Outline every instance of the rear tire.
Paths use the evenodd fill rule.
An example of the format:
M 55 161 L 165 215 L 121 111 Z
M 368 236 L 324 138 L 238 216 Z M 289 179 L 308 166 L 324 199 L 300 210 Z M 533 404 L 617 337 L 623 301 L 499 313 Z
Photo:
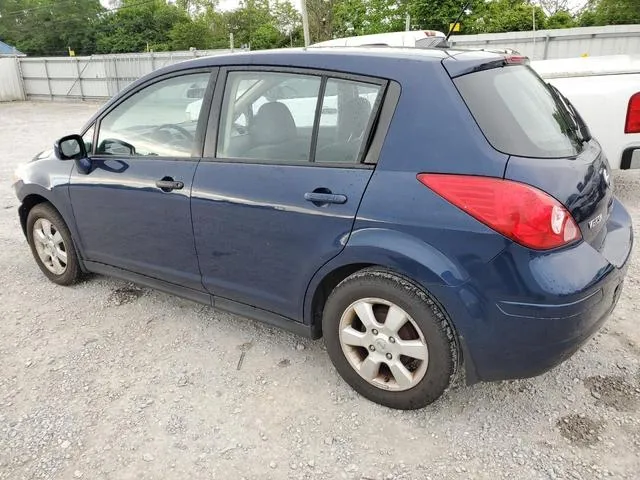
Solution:
M 81 273 L 78 257 L 68 228 L 58 211 L 50 203 L 41 203 L 34 206 L 28 214 L 26 225 L 28 242 L 37 264 L 46 277 L 53 282 L 60 285 L 72 285 L 80 279 Z
M 405 277 L 380 268 L 369 268 L 355 273 L 344 280 L 334 289 L 325 304 L 322 323 L 324 339 L 328 353 L 335 367 L 346 382 L 359 393 L 373 402 L 392 408 L 405 410 L 422 408 L 438 399 L 450 385 L 457 368 L 458 352 L 454 334 L 445 314 L 429 294 Z

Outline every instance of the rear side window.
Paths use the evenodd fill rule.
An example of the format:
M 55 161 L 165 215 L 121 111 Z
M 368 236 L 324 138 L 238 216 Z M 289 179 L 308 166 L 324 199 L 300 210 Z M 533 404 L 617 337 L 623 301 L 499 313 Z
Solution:
M 583 142 L 572 116 L 563 103 L 539 77 L 523 64 L 505 67 L 486 70 L 459 77 L 453 80 L 474 117 L 488 140 L 494 148 L 504 153 L 526 157 L 551 158 L 569 157 L 578 155 L 583 150 Z
M 220 121 L 216 154 L 217 158 L 234 159 L 251 159 L 262 162 L 293 163 L 314 162 L 320 164 L 334 163 L 347 164 L 356 164 L 360 162 L 367 144 L 368 135 L 373 125 L 383 88 L 380 84 L 289 72 L 266 72 L 254 70 L 230 72 L 227 77 Z

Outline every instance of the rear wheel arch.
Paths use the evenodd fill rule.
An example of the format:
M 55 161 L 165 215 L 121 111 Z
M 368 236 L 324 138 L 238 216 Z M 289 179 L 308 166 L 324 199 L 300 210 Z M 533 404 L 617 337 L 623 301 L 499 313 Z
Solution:
M 454 380 L 461 364 L 461 351 L 458 337 L 448 314 L 431 293 L 410 278 L 384 267 L 374 266 L 355 271 L 338 285 L 328 299 L 322 321 L 325 329 L 325 344 L 334 365 L 344 379 L 359 393 L 376 402 L 393 408 L 408 409 L 421 408 L 438 398 Z M 408 316 L 409 322 L 402 322 L 385 330 L 387 323 L 377 314 L 386 315 L 374 308 L 386 305 Z M 375 320 L 365 321 L 360 311 L 352 313 L 353 304 L 373 304 Z M 419 342 L 417 335 L 421 338 L 425 352 L 418 356 L 417 345 L 412 345 L 411 351 L 403 351 L 403 342 Z M 347 334 L 347 346 L 356 345 L 355 361 L 352 347 L 345 348 L 342 333 L 355 328 L 359 334 Z M 355 323 L 344 330 L 343 322 L 351 316 L 347 311 L 354 314 L 359 326 Z M 398 329 L 401 324 L 410 322 L 415 329 L 414 336 L 406 335 L 405 327 Z M 408 369 L 414 373 L 413 384 L 407 385 L 398 378 L 409 379 L 409 373 L 401 374 Z M 414 358 L 423 360 L 415 371 L 411 366 Z M 362 359 L 362 351 L 366 352 L 366 361 L 358 365 Z M 390 378 L 396 380 L 399 385 L 388 384 Z M 403 363 L 396 372 L 393 364 Z M 369 359 L 382 354 L 387 358 Z M 374 373 L 369 366 L 378 365 Z M 386 372 L 381 369 L 388 364 Z M 368 368 L 363 367 L 368 360 Z
M 310 307 L 305 307 L 305 317 L 318 334 L 318 338 L 322 336 L 322 317 L 325 305 L 329 296 L 338 285 L 346 279 L 357 272 L 370 269 L 386 272 L 399 277 L 415 286 L 436 303 L 438 307 L 444 312 L 453 331 L 460 358 L 462 353 L 459 336 L 453 321 L 447 312 L 446 308 L 420 280 L 433 279 L 434 272 L 426 266 L 416 264 L 407 269 L 396 268 L 387 266 L 381 263 L 369 262 L 355 262 L 334 267 L 324 274 L 313 291 L 310 302 Z M 416 278 L 408 272 L 419 272 L 423 270 L 420 274 L 420 278 Z
M 309 318 L 311 325 L 317 329 L 319 338 L 322 334 L 321 326 L 324 307 L 327 299 L 336 286 L 351 275 L 356 272 L 376 265 L 368 263 L 354 263 L 340 266 L 330 271 L 323 276 L 321 281 L 317 285 L 311 298 L 310 314 Z

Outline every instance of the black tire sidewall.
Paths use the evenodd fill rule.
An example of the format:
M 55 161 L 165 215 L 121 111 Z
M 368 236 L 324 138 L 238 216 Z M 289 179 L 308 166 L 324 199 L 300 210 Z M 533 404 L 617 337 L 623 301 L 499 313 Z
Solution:
M 323 311 L 323 336 L 329 356 L 340 374 L 358 393 L 375 402 L 395 409 L 412 409 L 421 408 L 435 401 L 449 386 L 456 369 L 456 349 L 446 318 L 437 304 L 421 289 L 404 278 L 382 270 L 372 270 L 358 273 L 342 282 L 329 297 Z M 384 299 L 397 305 L 409 314 L 421 330 L 427 343 L 429 354 L 429 363 L 425 375 L 419 383 L 410 389 L 402 391 L 389 391 L 373 386 L 361 377 L 353 368 L 345 356 L 340 345 L 338 326 L 341 316 L 348 306 L 358 300 L 371 297 Z
M 47 203 L 42 203 L 33 207 L 28 214 L 26 225 L 28 242 L 32 253 L 38 266 L 44 275 L 51 281 L 60 285 L 70 285 L 76 282 L 80 276 L 80 270 L 79 263 L 74 244 L 69 229 L 61 216 L 54 207 Z M 33 226 L 38 219 L 44 219 L 49 220 L 60 233 L 63 239 L 67 255 L 67 268 L 63 274 L 57 275 L 47 269 L 38 255 L 33 237 Z

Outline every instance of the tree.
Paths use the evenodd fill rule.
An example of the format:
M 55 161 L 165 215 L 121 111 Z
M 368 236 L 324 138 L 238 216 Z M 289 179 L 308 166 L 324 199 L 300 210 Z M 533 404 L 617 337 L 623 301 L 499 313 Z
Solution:
M 212 48 L 212 45 L 215 43 L 213 33 L 203 17 L 200 17 L 191 21 L 184 21 L 176 23 L 169 32 L 171 50 L 187 50 L 191 48 L 202 49 Z
M 404 3 L 393 0 L 346 0 L 339 2 L 335 2 L 333 6 L 333 37 L 362 35 L 404 30 L 406 7 Z
M 528 31 L 533 29 L 533 17 L 535 14 L 536 29 L 543 29 L 546 25 L 546 17 L 543 10 L 538 6 L 533 5 L 524 0 L 494 0 L 485 4 L 485 8 L 479 15 L 476 20 L 476 31 L 493 32 Z
M 569 0 L 539 0 L 537 2 L 549 17 L 555 16 L 554 15 L 559 12 L 569 12 Z
M 408 4 L 408 8 L 411 18 L 412 28 L 438 30 L 447 33 L 451 23 L 455 22 L 461 11 L 464 3 L 459 0 L 410 0 Z M 461 25 L 461 33 L 476 33 L 473 29 L 477 13 L 484 8 L 484 0 L 472 0 L 460 21 Z
M 96 49 L 98 53 L 113 53 L 142 52 L 148 49 L 157 51 L 168 50 L 172 45 L 172 39 L 170 33 L 177 24 L 190 22 L 191 20 L 186 11 L 173 4 L 169 4 L 164 0 L 153 0 L 149 2 L 141 2 L 137 0 L 123 0 L 121 6 L 117 11 L 105 14 L 99 23 L 96 34 Z M 175 33 L 178 40 L 185 33 L 179 29 Z
M 572 16 L 570 12 L 566 11 L 560 10 L 549 16 L 546 21 L 546 28 L 550 29 L 554 29 L 569 28 L 577 26 L 576 19 Z
M 53 0 L 0 0 L 0 38 L 14 45 L 21 51 L 30 55 L 68 55 L 68 48 L 75 50 L 77 54 L 92 53 L 95 45 L 94 32 L 99 13 L 105 11 L 98 0 L 68 0 L 64 2 Z
M 271 12 L 275 26 L 281 34 L 288 36 L 292 34 L 296 29 L 302 27 L 302 18 L 300 13 L 289 0 L 280 1 L 276 0 L 272 5 Z
M 314 43 L 330 39 L 332 38 L 333 26 L 333 9 L 334 3 L 337 3 L 341 0 L 306 0 L 307 9 L 309 21 L 309 30 L 311 41 L 311 43 Z
M 581 15 L 579 20 L 580 26 L 601 25 L 628 24 L 635 24 L 640 23 L 640 1 L 636 0 L 591 0 Z

